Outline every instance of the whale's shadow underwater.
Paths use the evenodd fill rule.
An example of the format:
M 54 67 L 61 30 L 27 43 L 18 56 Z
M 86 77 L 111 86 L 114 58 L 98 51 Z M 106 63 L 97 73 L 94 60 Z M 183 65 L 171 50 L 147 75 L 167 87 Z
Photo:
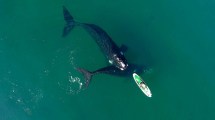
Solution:
M 120 47 L 118 47 L 114 41 L 111 38 L 103 29 L 98 26 L 94 24 L 85 23 L 81 23 L 74 20 L 72 16 L 66 8 L 67 7 L 63 6 L 63 11 L 64 19 L 66 22 L 66 24 L 64 28 L 62 36 L 65 37 L 66 37 L 73 28 L 77 26 L 84 28 L 91 36 L 96 42 L 100 48 L 100 49 L 105 56 L 108 61 L 110 65 L 96 70 L 92 72 L 89 71 L 82 68 L 75 68 L 84 75 L 86 82 L 85 80 L 86 87 L 88 86 L 93 75 L 101 73 L 107 74 L 120 76 L 127 77 L 132 77 L 132 75 L 134 72 L 139 74 L 143 72 L 144 69 L 146 69 L 146 67 L 141 65 L 137 65 L 128 63 L 124 55 L 124 54 L 127 50 L 127 48 L 124 44 Z

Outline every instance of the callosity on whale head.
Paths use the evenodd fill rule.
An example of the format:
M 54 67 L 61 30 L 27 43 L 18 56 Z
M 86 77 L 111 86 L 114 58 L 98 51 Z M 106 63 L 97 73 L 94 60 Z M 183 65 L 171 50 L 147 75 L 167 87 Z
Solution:
M 125 70 L 128 66 L 127 60 L 126 59 L 123 55 L 119 54 L 114 54 L 113 57 L 114 60 L 112 62 L 114 63 L 111 63 L 121 70 Z

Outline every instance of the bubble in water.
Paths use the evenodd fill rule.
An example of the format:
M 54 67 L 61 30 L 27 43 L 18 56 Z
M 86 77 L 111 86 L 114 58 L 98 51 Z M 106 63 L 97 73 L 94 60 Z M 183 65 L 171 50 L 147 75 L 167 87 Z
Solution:
M 74 57 L 75 53 L 75 50 L 73 50 L 72 52 L 71 50 L 69 57 L 69 61 L 72 66 L 75 66 L 75 62 L 73 61 L 75 61 Z
M 8 98 L 13 102 L 17 104 L 16 105 L 20 108 L 28 115 L 32 115 L 32 110 L 36 109 L 38 105 L 38 103 L 42 100 L 43 96 L 43 93 L 41 89 L 39 88 L 27 88 L 23 86 L 22 86 L 10 81 L 11 89 L 9 92 Z
M 61 89 L 65 90 L 67 93 L 68 94 L 78 94 L 82 89 L 83 83 L 82 83 L 80 78 L 78 77 L 76 77 L 70 76 L 68 82 L 67 81 L 66 85 L 64 85 L 59 82 L 58 81 L 58 85 L 59 85 Z

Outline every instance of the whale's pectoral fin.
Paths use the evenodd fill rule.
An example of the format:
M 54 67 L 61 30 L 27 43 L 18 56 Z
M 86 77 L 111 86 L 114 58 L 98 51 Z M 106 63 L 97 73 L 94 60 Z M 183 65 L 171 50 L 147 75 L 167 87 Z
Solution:
M 65 6 L 63 6 L 63 11 L 64 19 L 66 22 L 66 24 L 63 30 L 62 36 L 65 37 L 67 36 L 69 32 L 73 29 L 76 24 L 76 22 L 74 21 L 72 16 L 69 12 Z
M 63 7 L 63 11 L 64 19 L 68 25 L 70 22 L 73 22 L 73 18 L 69 11 L 68 10 L 64 5 Z
M 120 50 L 124 53 L 127 51 L 128 47 L 127 46 L 122 44 L 120 48 Z

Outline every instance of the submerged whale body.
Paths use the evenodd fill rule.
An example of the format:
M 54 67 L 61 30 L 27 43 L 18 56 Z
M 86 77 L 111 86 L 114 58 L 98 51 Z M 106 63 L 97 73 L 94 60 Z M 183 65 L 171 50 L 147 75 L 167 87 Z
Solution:
M 64 28 L 62 36 L 65 37 L 69 34 L 69 33 L 75 26 L 79 26 L 85 29 L 91 36 L 96 42 L 102 52 L 103 53 L 110 64 L 111 65 L 97 70 L 93 72 L 91 72 L 87 70 L 81 68 L 77 68 L 77 70 L 83 74 L 84 74 L 86 82 L 86 85 L 87 87 L 92 77 L 92 75 L 100 73 L 104 73 L 118 75 L 122 75 L 129 74 L 128 71 L 134 70 L 134 67 L 128 67 L 128 64 L 126 59 L 124 55 L 124 53 L 127 49 L 128 48 L 123 45 L 119 48 L 116 44 L 111 38 L 103 29 L 98 26 L 94 24 L 84 23 L 76 22 L 73 18 L 72 16 L 66 8 L 66 7 L 63 6 L 63 9 L 64 19 L 66 22 L 66 24 Z

